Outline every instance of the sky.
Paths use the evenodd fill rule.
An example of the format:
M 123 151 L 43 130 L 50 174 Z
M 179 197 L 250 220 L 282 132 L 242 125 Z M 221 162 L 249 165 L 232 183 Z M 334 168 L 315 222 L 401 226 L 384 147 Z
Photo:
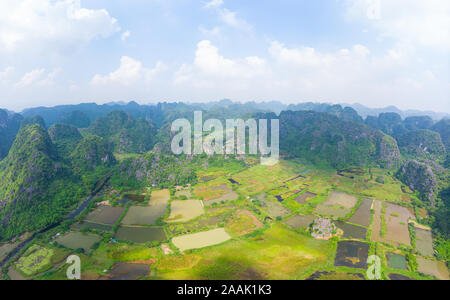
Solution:
M 419 109 L 450 113 L 450 1 L 445 0 L 202 0 L 1 0 L 0 5 L 0 107 L 18 111 L 28 107 L 49 106 L 87 102 L 135 101 L 142 104 L 166 101 L 207 102 L 226 98 L 236 101 L 279 101 L 287 103 L 307 102 L 358 103 L 372 107 L 396 106 L 402 109 Z

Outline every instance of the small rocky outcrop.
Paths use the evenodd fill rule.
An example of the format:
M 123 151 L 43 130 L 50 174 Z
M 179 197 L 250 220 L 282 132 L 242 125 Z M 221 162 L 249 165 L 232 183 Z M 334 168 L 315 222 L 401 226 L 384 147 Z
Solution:
M 408 160 L 402 165 L 396 175 L 398 179 L 408 186 L 411 190 L 419 192 L 421 197 L 423 201 L 429 202 L 432 207 L 435 203 L 435 197 L 438 188 L 437 181 L 436 177 L 431 166 L 424 163 L 419 162 L 415 160 Z

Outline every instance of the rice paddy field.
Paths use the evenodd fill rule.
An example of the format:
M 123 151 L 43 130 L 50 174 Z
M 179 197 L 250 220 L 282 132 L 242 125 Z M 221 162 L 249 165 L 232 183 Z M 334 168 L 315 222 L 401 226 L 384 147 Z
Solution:
M 218 228 L 218 229 L 181 236 L 176 237 L 172 239 L 172 243 L 182 252 L 187 250 L 194 249 L 202 248 L 222 243 L 231 239 L 230 235 L 222 228 Z
M 289 226 L 293 227 L 294 228 L 300 228 L 304 227 L 305 228 L 312 224 L 315 218 L 313 215 L 308 215 L 304 216 L 300 215 L 294 215 L 286 220 L 285 223 Z
M 97 235 L 78 232 L 70 232 L 56 239 L 57 243 L 63 246 L 74 250 L 79 249 L 83 249 L 86 253 L 90 252 L 91 248 L 95 243 L 100 241 L 101 237 Z
M 392 269 L 396 269 L 407 270 L 407 262 L 405 257 L 401 255 L 393 253 L 386 253 L 386 258 L 388 263 L 388 267 Z
M 337 218 L 341 217 L 342 218 L 346 216 L 350 213 L 352 209 L 357 203 L 358 199 L 345 193 L 334 191 L 333 190 L 325 201 L 318 205 L 315 211 L 317 214 L 329 216 Z
M 418 252 L 425 256 L 432 257 L 434 256 L 433 242 L 432 235 L 431 231 L 426 230 L 418 228 L 414 228 L 414 229 L 416 236 L 416 248 Z
M 444 262 L 437 261 L 428 259 L 421 257 L 417 257 L 418 269 L 418 271 L 424 274 L 433 276 L 434 277 L 441 280 L 450 280 L 449 276 L 449 272 L 447 267 Z
M 118 220 L 124 211 L 124 207 L 114 207 L 103 205 L 101 205 L 90 213 L 88 214 L 84 220 L 88 222 L 104 224 L 109 225 L 114 225 Z
M 176 200 L 171 202 L 171 211 L 170 215 L 165 222 L 172 223 L 179 223 L 186 222 L 190 220 L 194 219 L 204 214 L 204 208 L 202 200 Z
M 198 172 L 199 183 L 192 186 L 153 191 L 146 187 L 136 191 L 124 190 L 125 195 L 133 192 L 145 201 L 133 201 L 125 207 L 98 206 L 81 221 L 71 226 L 72 231 L 63 230 L 61 236 L 55 236 L 57 231 L 47 238 L 62 246 L 58 247 L 50 243 L 33 244 L 28 251 L 16 259 L 8 271 L 8 276 L 15 279 L 65 279 L 66 267 L 62 261 L 70 253 L 81 248 L 86 254 L 79 254 L 82 260 L 84 279 L 123 280 L 148 279 L 194 280 L 229 279 L 262 279 L 359 280 L 366 279 L 367 258 L 374 253 L 381 257 L 383 278 L 392 280 L 437 278 L 448 279 L 448 267 L 433 256 L 433 237 L 430 232 L 419 228 L 415 229 L 415 250 L 411 243 L 408 222 L 415 219 L 414 212 L 407 206 L 415 196 L 384 170 L 372 169 L 372 175 L 365 169 L 331 170 L 319 169 L 296 162 L 282 162 L 276 166 L 250 165 L 230 160 L 219 166 L 203 166 Z M 327 240 L 314 239 L 306 228 L 322 215 L 330 216 L 343 235 Z M 410 271 L 406 256 L 411 253 L 417 254 L 418 272 Z M 0 259 L 13 249 L 11 244 L 0 244 Z M 373 179 L 383 175 L 385 184 L 378 183 Z
M 117 240 L 128 241 L 138 243 L 155 242 L 153 241 L 161 242 L 167 240 L 166 234 L 163 228 L 157 227 L 151 227 L 129 226 L 120 226 L 117 231 L 115 236 Z

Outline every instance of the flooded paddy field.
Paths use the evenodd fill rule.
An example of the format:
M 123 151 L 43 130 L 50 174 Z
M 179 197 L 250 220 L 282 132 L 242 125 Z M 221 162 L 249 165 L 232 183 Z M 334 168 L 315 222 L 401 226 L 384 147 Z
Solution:
M 295 228 L 309 227 L 313 222 L 315 218 L 313 215 L 305 215 L 307 216 L 300 215 L 296 215 L 287 219 L 285 222 L 288 226 Z
M 172 243 L 178 248 L 182 251 L 193 249 L 202 248 L 222 243 L 232 238 L 228 234 L 223 228 L 218 228 L 218 229 L 181 236 L 175 237 L 172 239 Z
M 433 276 L 440 280 L 449 280 L 449 272 L 445 262 L 437 261 L 420 257 L 417 257 L 418 269 L 419 272 L 424 274 Z
M 145 195 L 135 194 L 127 194 L 126 193 L 125 198 L 131 201 L 136 202 L 142 203 L 146 201 L 146 197 Z
M 89 252 L 92 246 L 101 239 L 100 236 L 92 234 L 88 234 L 79 232 L 70 232 L 56 239 L 56 242 L 61 245 L 67 248 L 74 249 L 84 249 L 85 253 Z
M 103 205 L 101 205 L 88 214 L 84 220 L 85 221 L 95 223 L 99 223 L 109 225 L 113 225 L 118 221 L 125 209 L 126 208 L 120 207 L 114 207 Z
M 143 243 L 155 241 L 161 242 L 167 240 L 166 234 L 162 228 L 158 227 L 149 227 L 127 226 L 120 226 L 115 236 L 117 240 L 129 241 L 137 243 Z
M 386 253 L 386 257 L 388 265 L 389 268 L 394 269 L 407 270 L 407 262 L 405 257 L 404 256 L 392 253 Z
M 167 205 L 170 198 L 170 192 L 168 189 L 164 189 L 162 190 L 152 191 L 149 203 L 151 205 L 156 204 Z
M 371 215 L 371 207 L 373 202 L 372 199 L 363 199 L 361 204 L 352 216 L 348 221 L 351 223 L 367 227 L 369 227 L 370 223 Z
M 101 224 L 90 222 L 79 222 L 81 223 L 77 223 L 72 226 L 72 229 L 77 230 L 81 230 L 84 228 L 92 229 L 101 231 L 105 231 L 107 232 L 112 230 L 113 226 L 111 225 Z
M 204 214 L 204 209 L 202 200 L 177 200 L 171 202 L 171 213 L 169 217 L 166 221 L 169 223 L 184 222 L 191 220 L 200 216 Z
M 414 229 L 416 236 L 416 248 L 421 254 L 425 256 L 432 257 L 434 256 L 433 242 L 432 235 L 431 231 L 426 230 L 418 228 L 414 228 Z
M 296 202 L 300 204 L 305 204 L 307 200 L 308 200 L 317 196 L 318 195 L 310 192 L 306 192 L 302 194 L 293 199 Z
M 155 225 L 159 217 L 164 216 L 167 208 L 165 207 L 154 207 L 150 206 L 146 207 L 140 206 L 130 206 L 127 213 L 123 219 L 121 223 L 125 225 Z
M 391 280 L 399 281 L 408 280 L 415 280 L 415 279 L 408 277 L 404 275 L 392 273 L 388 275 L 388 278 Z
M 345 222 L 340 221 L 336 221 L 336 226 L 342 230 L 343 230 L 343 238 L 356 239 L 366 240 L 367 231 L 367 229 L 363 227 L 353 225 Z
M 365 278 L 363 274 L 357 273 L 349 273 L 330 271 L 317 271 L 308 278 L 306 279 L 309 280 L 365 280 Z
M 211 205 L 215 203 L 219 204 L 223 202 L 234 201 L 238 199 L 239 197 L 239 196 L 236 192 L 232 191 L 228 192 L 228 193 L 221 196 L 220 197 L 208 200 L 205 200 L 204 203 L 207 206 Z
M 315 212 L 319 214 L 324 215 L 335 217 L 344 217 L 348 215 L 351 211 L 353 207 L 357 204 L 357 198 L 341 192 L 333 191 L 326 200 L 317 206 Z
M 146 264 L 141 264 L 129 263 L 119 262 L 112 267 L 110 272 L 106 275 L 100 279 L 107 280 L 137 280 L 142 278 L 148 275 L 150 266 Z
M 354 268 L 367 269 L 367 261 L 369 248 L 369 244 L 355 241 L 342 241 L 338 243 L 335 261 L 335 266 L 340 266 Z
M 408 219 L 416 219 L 407 208 L 394 204 L 390 203 L 386 203 L 386 208 L 385 219 L 387 228 L 385 238 L 389 240 L 409 246 L 411 246 L 410 235 L 408 225 Z

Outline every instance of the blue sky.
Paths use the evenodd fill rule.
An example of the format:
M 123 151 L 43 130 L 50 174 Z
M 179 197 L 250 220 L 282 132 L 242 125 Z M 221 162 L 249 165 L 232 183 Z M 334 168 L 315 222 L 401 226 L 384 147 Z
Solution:
M 404 109 L 411 108 L 450 112 L 450 2 L 446 0 L 325 0 L 318 1 L 296 0 L 131 0 L 3 0 L 0 4 L 0 106 L 18 111 L 26 107 L 86 102 L 135 101 L 142 103 L 152 103 L 160 101 L 211 101 L 226 98 L 239 101 L 264 101 L 275 100 L 291 103 L 308 101 L 327 102 L 357 102 L 373 107 L 395 105 Z

